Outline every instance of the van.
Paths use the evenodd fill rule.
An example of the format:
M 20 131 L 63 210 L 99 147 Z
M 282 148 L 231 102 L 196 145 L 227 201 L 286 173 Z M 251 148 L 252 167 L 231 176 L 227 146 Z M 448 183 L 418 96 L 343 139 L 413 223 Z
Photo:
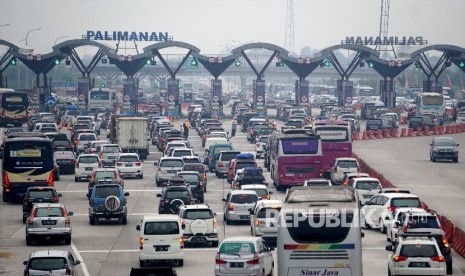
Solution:
M 218 143 L 220 144 L 214 144 L 209 147 L 207 151 L 207 155 L 204 162 L 206 166 L 207 164 L 208 166 L 210 171 L 214 171 L 216 168 L 216 164 L 219 158 L 221 152 L 233 150 L 233 146 L 232 145 L 228 143 L 224 144 L 222 143 Z
M 183 254 L 184 242 L 180 217 L 177 215 L 166 214 L 168 215 L 156 215 L 144 216 L 140 225 L 135 226 L 139 233 L 139 238 L 140 252 L 139 257 L 140 267 L 150 266 L 148 265 L 154 261 L 167 261 L 176 263 L 179 266 L 183 266 Z

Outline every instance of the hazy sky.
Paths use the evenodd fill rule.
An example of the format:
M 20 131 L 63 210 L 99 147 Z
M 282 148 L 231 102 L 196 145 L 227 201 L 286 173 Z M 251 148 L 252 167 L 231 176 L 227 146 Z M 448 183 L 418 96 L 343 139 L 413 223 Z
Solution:
M 226 47 L 237 46 L 241 43 L 252 42 L 265 42 L 284 46 L 286 22 L 287 0 L 84 0 L 0 0 L 0 25 L 11 24 L 5 27 L 0 27 L 0 38 L 14 42 L 24 39 L 29 30 L 40 27 L 43 29 L 31 33 L 28 38 L 29 45 L 38 53 L 49 53 L 57 37 L 70 36 L 64 39 L 79 38 L 89 30 L 99 31 L 127 31 L 168 32 L 175 40 L 189 43 L 201 49 L 202 55 L 219 53 Z M 298 54 L 303 46 L 320 49 L 339 44 L 347 36 L 376 36 L 379 31 L 379 24 L 381 0 L 294 0 L 295 49 Z M 389 33 L 393 36 L 422 36 L 431 43 L 451 44 L 465 47 L 465 0 L 391 0 Z M 150 43 L 140 43 L 141 48 Z M 115 41 L 108 44 L 115 45 Z

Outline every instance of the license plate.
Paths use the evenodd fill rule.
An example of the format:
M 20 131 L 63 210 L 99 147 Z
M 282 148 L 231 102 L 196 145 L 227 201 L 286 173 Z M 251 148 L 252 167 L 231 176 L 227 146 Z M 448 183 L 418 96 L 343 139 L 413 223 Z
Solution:
M 175 173 L 178 171 L 176 170 L 167 170 L 167 173 Z
M 133 167 L 133 165 L 131 164 L 126 164 L 125 167 Z
M 426 262 L 410 262 L 409 265 L 409 267 L 423 268 L 430 267 L 428 263 Z
M 42 220 L 42 225 L 56 225 L 57 221 L 55 220 Z
M 92 171 L 93 169 L 93 167 L 86 167 L 85 170 L 88 171 Z
M 67 148 L 65 147 L 57 147 L 57 150 L 59 151 L 63 151 Z
M 230 267 L 233 268 L 242 268 L 244 267 L 244 263 L 242 262 L 230 262 Z
M 193 237 L 193 241 L 196 242 L 205 242 L 206 241 L 205 237 Z
M 239 218 L 242 219 L 248 219 L 251 217 L 248 215 L 240 215 Z
M 100 184 L 110 184 L 113 182 L 110 180 L 102 180 L 104 181 L 99 181 Z
M 116 156 L 110 156 L 107 158 L 112 159 L 116 159 Z
M 165 245 L 167 246 L 154 246 L 156 252 L 168 251 L 169 245 Z

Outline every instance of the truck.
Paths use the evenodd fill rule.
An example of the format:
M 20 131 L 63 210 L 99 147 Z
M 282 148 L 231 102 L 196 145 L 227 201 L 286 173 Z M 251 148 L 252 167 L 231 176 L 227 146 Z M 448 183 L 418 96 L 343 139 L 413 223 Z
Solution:
M 149 154 L 149 145 L 147 123 L 147 118 L 139 117 L 133 117 L 113 116 L 111 119 L 109 137 L 112 143 L 119 144 L 123 152 L 139 153 L 140 159 L 145 160 Z

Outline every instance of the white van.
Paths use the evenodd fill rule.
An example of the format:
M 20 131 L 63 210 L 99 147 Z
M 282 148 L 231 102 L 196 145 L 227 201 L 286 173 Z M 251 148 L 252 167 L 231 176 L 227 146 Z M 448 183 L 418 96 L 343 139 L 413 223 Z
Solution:
M 139 255 L 140 267 L 144 267 L 153 261 L 173 261 L 179 266 L 183 266 L 183 252 L 184 244 L 181 221 L 178 215 L 165 214 L 161 215 L 156 215 L 144 216 L 140 224 L 136 228 L 140 233 L 139 241 L 140 245 L 140 253 Z

